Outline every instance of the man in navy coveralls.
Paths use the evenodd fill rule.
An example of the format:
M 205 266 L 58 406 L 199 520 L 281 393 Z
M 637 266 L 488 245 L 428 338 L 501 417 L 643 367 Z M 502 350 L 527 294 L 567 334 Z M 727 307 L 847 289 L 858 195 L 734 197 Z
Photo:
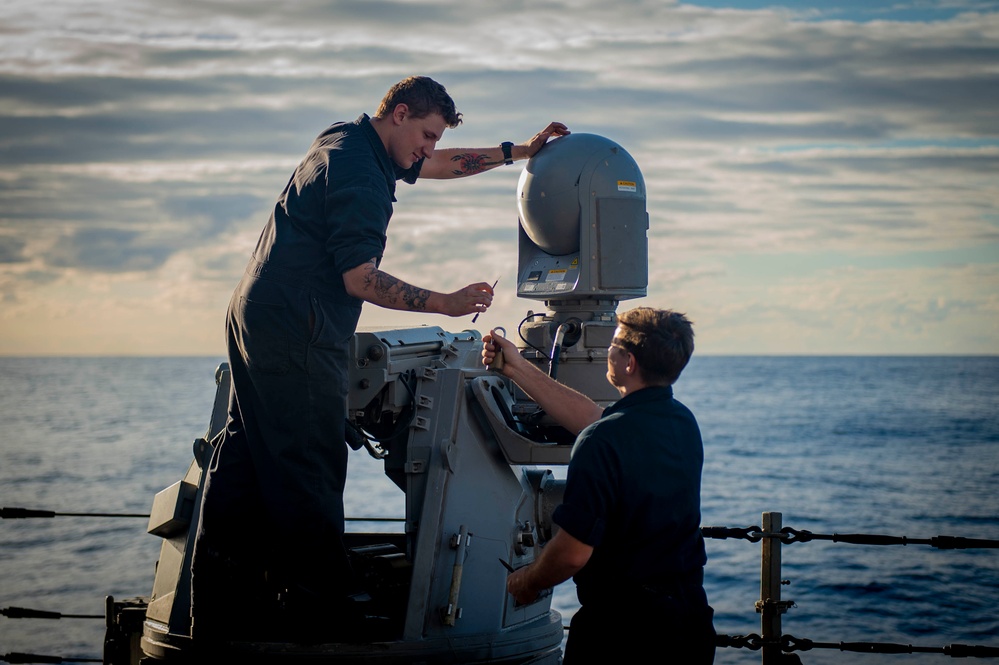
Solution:
M 507 589 L 520 605 L 536 601 L 540 592 L 574 576 L 580 608 L 572 618 L 565 653 L 565 664 L 644 662 L 698 664 L 714 662 L 713 614 L 703 589 L 704 543 L 700 531 L 700 483 L 704 449 L 693 413 L 673 398 L 672 386 L 688 362 L 694 348 L 692 325 L 682 313 L 641 307 L 621 314 L 607 357 L 607 380 L 619 390 L 622 398 L 604 410 L 587 397 L 553 380 L 524 358 L 512 343 L 491 333 L 483 338 L 483 362 L 490 365 L 498 347 L 504 352 L 503 374 L 512 379 L 558 423 L 577 435 L 569 465 L 563 502 L 552 514 L 559 529 L 534 562 L 509 575 Z
M 481 149 L 435 149 L 446 128 L 455 128 L 462 120 L 445 88 L 428 77 L 410 77 L 390 88 L 374 116 L 332 125 L 316 139 L 277 201 L 244 274 L 230 301 L 227 319 L 227 344 L 232 383 L 228 423 L 217 444 L 208 471 L 194 557 L 192 591 L 192 634 L 221 638 L 268 639 L 263 630 L 280 633 L 279 625 L 307 635 L 313 626 L 350 625 L 336 617 L 350 615 L 347 599 L 360 593 L 345 551 L 343 498 L 347 461 L 345 438 L 348 347 L 364 301 L 391 309 L 438 313 L 456 317 L 487 310 L 494 294 L 488 282 L 473 283 L 451 293 L 439 293 L 403 282 L 379 269 L 398 179 L 413 185 L 418 178 L 459 178 L 532 157 L 550 137 L 568 134 L 566 126 L 555 122 L 526 142 Z

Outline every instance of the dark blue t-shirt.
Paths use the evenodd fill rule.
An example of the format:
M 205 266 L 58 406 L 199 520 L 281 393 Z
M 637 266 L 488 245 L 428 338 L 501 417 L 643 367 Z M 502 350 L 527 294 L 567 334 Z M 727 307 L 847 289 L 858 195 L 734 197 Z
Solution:
M 700 569 L 707 562 L 700 528 L 700 486 L 703 457 L 702 439 L 694 415 L 673 397 L 672 387 L 649 387 L 627 395 L 605 410 L 602 418 L 579 433 L 572 452 L 563 502 L 553 513 L 553 520 L 575 538 L 595 548 L 589 562 L 574 576 L 581 599 L 588 594 L 593 597 L 655 582 Z

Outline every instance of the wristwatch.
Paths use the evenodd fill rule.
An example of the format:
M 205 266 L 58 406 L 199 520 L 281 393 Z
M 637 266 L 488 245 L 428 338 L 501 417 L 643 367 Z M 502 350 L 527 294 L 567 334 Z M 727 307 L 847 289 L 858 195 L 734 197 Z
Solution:
M 501 147 L 505 165 L 510 165 L 514 163 L 512 156 L 512 148 L 514 144 L 511 142 L 507 141 L 501 143 Z

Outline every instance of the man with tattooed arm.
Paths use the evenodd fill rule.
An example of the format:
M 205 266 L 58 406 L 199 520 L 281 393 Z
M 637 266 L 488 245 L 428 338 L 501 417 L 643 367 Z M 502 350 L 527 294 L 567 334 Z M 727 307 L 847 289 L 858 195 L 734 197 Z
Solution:
M 361 592 L 352 573 L 342 538 L 344 531 L 343 493 L 347 463 L 345 436 L 348 347 L 364 301 L 391 309 L 437 313 L 455 317 L 487 310 L 494 295 L 488 282 L 475 282 L 448 294 L 409 284 L 379 269 L 398 179 L 413 185 L 418 178 L 450 179 L 473 175 L 535 155 L 550 138 L 569 134 L 564 124 L 553 122 L 527 142 L 479 149 L 436 149 L 446 128 L 455 128 L 462 120 L 445 88 L 428 77 L 410 77 L 390 88 L 374 116 L 333 124 L 316 139 L 279 197 L 228 307 L 227 345 L 232 384 L 227 425 L 216 441 L 207 477 L 193 564 L 192 609 L 194 633 L 219 638 L 264 638 L 263 630 L 277 639 L 295 638 L 288 631 L 309 632 L 311 624 L 350 626 L 350 600 Z

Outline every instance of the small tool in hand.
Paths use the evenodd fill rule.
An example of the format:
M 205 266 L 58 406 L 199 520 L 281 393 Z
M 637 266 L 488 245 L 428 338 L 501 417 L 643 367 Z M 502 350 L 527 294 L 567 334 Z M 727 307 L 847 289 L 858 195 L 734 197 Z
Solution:
M 475 323 L 478 317 L 481 312 L 477 312 L 473 317 L 472 319 L 472 323 Z M 493 291 L 494 291 L 496 286 L 498 283 L 499 279 L 497 277 L 497 279 L 492 286 Z
M 499 371 L 503 368 L 504 360 L 503 352 L 499 345 L 494 343 L 496 348 L 495 355 L 491 363 L 489 364 L 489 368 L 493 370 Z M 505 337 L 506 335 L 506 329 L 500 326 L 493 329 L 493 335 Z
M 501 558 L 499 558 L 500 563 L 511 573 L 515 572 L 515 569 L 512 567 L 513 566 Z

